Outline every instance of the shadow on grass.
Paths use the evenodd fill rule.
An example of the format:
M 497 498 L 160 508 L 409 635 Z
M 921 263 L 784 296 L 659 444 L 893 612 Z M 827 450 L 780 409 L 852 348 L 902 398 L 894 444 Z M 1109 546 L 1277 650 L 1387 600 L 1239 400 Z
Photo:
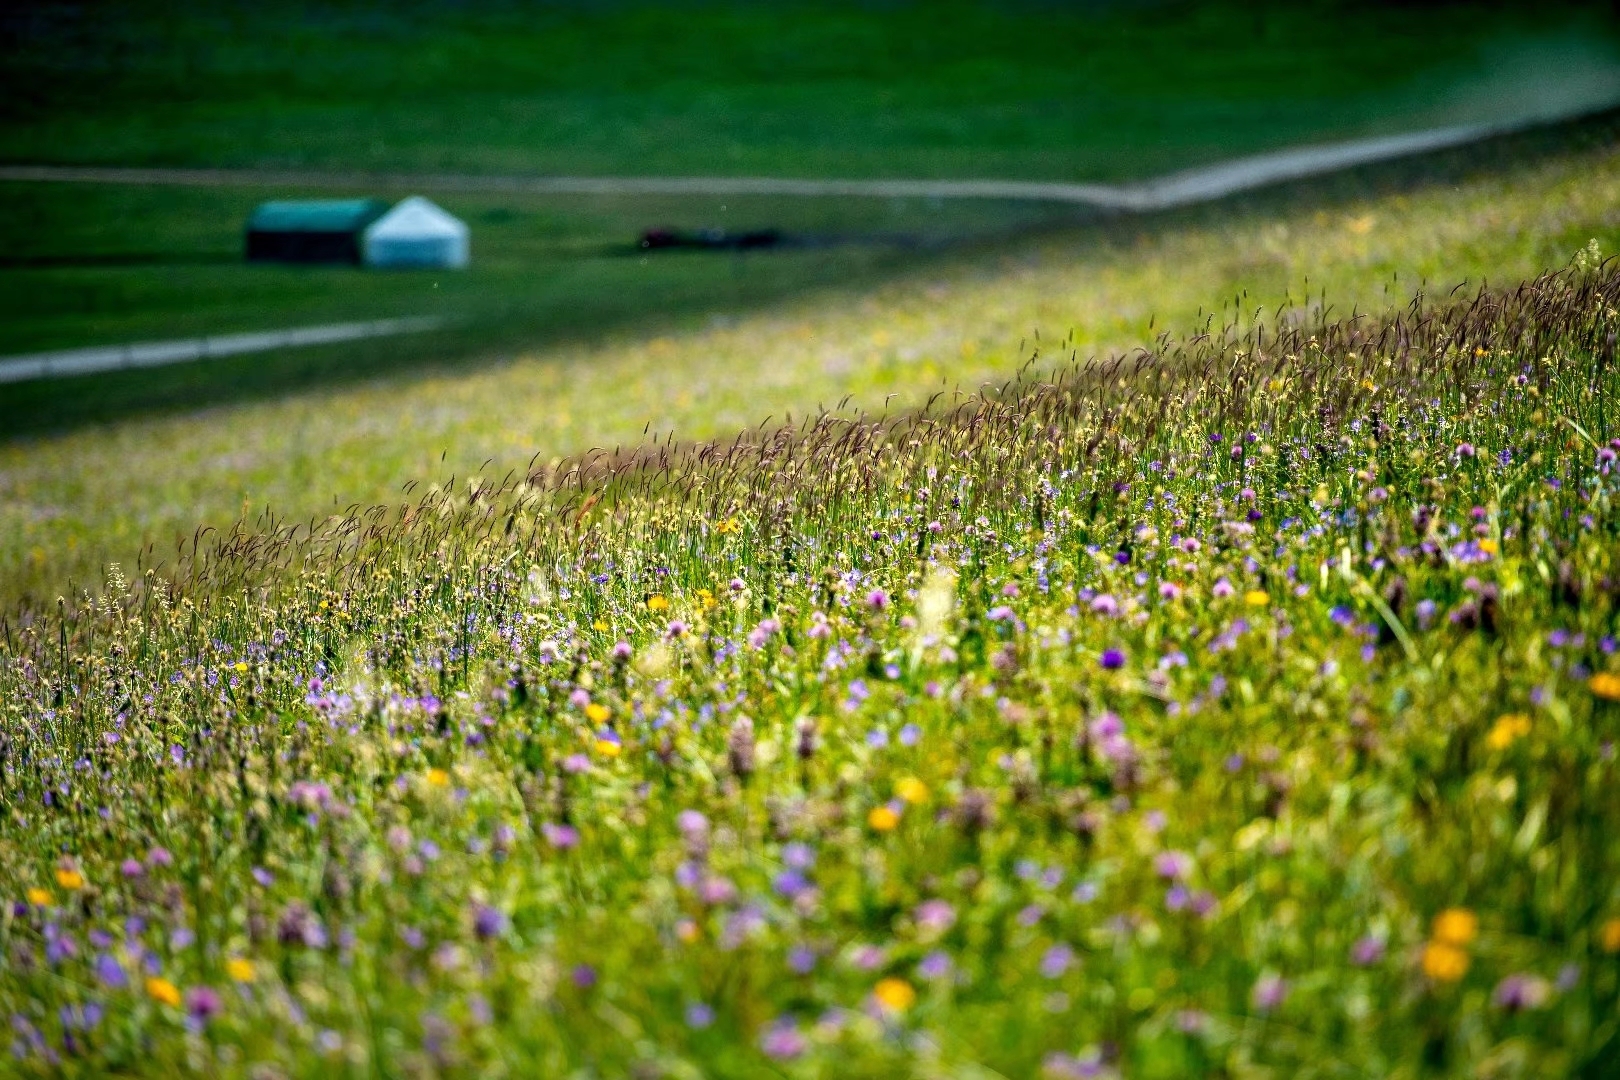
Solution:
M 841 295 L 904 277 L 1007 254 L 1034 240 L 1060 236 L 1077 247 L 1119 244 L 1222 221 L 1262 219 L 1306 209 L 1329 209 L 1348 202 L 1458 183 L 1533 163 L 1538 159 L 1605 148 L 1620 140 L 1620 108 L 1575 121 L 1496 138 L 1486 142 L 1243 194 L 1200 206 L 1147 215 L 1110 215 L 1082 208 L 1061 208 L 1036 223 L 944 240 L 889 236 L 805 236 L 802 241 L 749 252 L 687 250 L 657 253 L 658 258 L 733 260 L 732 284 L 721 293 L 710 283 L 670 297 L 666 305 L 653 309 L 625 303 L 608 291 L 591 301 L 545 311 L 493 310 L 452 330 L 146 369 L 0 386 L 0 440 L 36 437 L 85 425 L 269 398 L 376 379 L 405 379 L 476 370 L 538 348 L 593 342 L 628 333 L 668 332 L 719 312 L 742 314 L 792 297 Z M 860 269 L 829 261 L 799 276 L 769 277 L 756 262 L 811 248 L 869 244 L 874 254 Z M 628 244 L 599 251 L 598 255 L 650 255 Z M 174 257 L 211 262 L 211 254 Z

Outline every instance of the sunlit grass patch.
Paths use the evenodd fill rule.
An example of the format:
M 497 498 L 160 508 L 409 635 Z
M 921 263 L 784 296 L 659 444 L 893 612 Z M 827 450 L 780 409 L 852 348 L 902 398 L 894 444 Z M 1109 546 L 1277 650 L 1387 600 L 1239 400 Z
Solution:
M 1474 1073 L 1523 1061 L 1556 1076 L 1598 1069 L 1615 1054 L 1620 964 L 1615 743 L 1620 733 L 1620 437 L 1611 408 L 1620 277 L 1584 258 L 1564 275 L 1376 319 L 1267 321 L 1103 365 L 1061 365 L 988 394 L 886 419 L 828 416 L 696 447 L 646 443 L 469 479 L 323 523 L 205 538 L 174 580 L 112 575 L 95 594 L 9 622 L 0 696 L 8 816 L 0 821 L 0 879 L 12 882 L 0 982 L 19 1071 L 454 1073 L 845 1076 L 908 1073 L 1167 1077 L 1220 1072 Z

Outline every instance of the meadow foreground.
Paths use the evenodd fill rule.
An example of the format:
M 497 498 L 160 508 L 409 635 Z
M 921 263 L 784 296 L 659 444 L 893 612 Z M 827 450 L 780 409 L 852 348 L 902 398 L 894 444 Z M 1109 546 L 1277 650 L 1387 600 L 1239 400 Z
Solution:
M 1212 336 L 879 422 L 832 418 L 700 448 L 652 445 L 495 479 L 454 479 L 419 499 L 318 527 L 237 532 L 200 546 L 169 582 L 151 573 L 6 624 L 1 681 L 1 999 L 21 1075 L 929 1076 L 1606 1076 L 1620 1057 L 1620 656 L 1620 479 L 1614 355 L 1620 275 L 1584 261 L 1515 290 L 1386 316 Z

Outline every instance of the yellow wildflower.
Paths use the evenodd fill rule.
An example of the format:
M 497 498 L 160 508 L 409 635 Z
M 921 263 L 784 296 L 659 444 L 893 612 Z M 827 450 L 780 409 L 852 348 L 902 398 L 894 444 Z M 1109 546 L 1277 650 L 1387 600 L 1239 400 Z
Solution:
M 1607 700 L 1620 701 L 1620 676 L 1607 672 L 1603 672 L 1593 675 L 1588 682 L 1588 688 L 1594 696 Z
M 904 777 L 895 783 L 895 792 L 897 796 L 909 803 L 918 804 L 926 801 L 929 796 L 929 789 L 923 782 L 914 777 Z
M 603 620 L 598 619 L 591 624 L 594 631 L 601 632 L 605 632 L 610 629 L 609 624 Z
M 1507 714 L 1499 717 L 1486 737 L 1486 745 L 1493 750 L 1504 750 L 1517 739 L 1529 733 L 1531 725 L 1529 716 L 1522 714 Z
M 916 992 L 910 984 L 899 978 L 889 977 L 879 981 L 874 988 L 873 995 L 880 1007 L 889 1013 L 902 1013 L 909 1009 L 916 1001 Z
M 1478 918 L 1471 910 L 1464 908 L 1448 908 L 1439 913 L 1435 918 L 1432 930 L 1432 937 L 1435 942 L 1459 948 L 1465 947 L 1474 940 L 1478 932 Z
M 900 815 L 893 809 L 885 804 L 871 809 L 867 820 L 870 827 L 878 832 L 888 832 L 896 828 L 900 820 Z
M 1499 554 L 1500 548 L 1499 544 L 1493 537 L 1480 540 L 1478 545 L 1479 549 L 1484 552 L 1491 555 L 1495 555 Z
M 148 995 L 155 1000 L 168 1006 L 175 1007 L 181 1003 L 181 995 L 179 989 L 169 980 L 159 977 L 148 977 L 145 982 L 145 988 Z
M 226 970 L 229 977 L 234 981 L 240 983 L 250 983 L 256 980 L 256 970 L 252 961 L 242 958 L 233 958 L 227 961 Z
M 434 767 L 429 769 L 426 774 L 426 781 L 431 786 L 441 787 L 448 785 L 450 777 L 447 771 L 441 768 Z
M 715 523 L 715 531 L 721 535 L 736 533 L 740 531 L 740 524 L 734 516 Z
M 1440 982 L 1456 982 L 1466 974 L 1470 964 L 1470 958 L 1464 950 L 1455 946 L 1438 941 L 1432 941 L 1425 946 L 1422 954 L 1421 963 L 1423 973 L 1430 978 Z
M 1598 939 L 1601 948 L 1606 952 L 1613 953 L 1620 952 L 1620 918 L 1611 918 L 1603 923 L 1599 929 Z
M 587 718 L 595 723 L 603 723 L 611 717 L 611 711 L 608 707 L 592 701 L 586 706 L 585 711 Z
M 65 867 L 56 870 L 56 881 L 61 888 L 70 891 L 77 891 L 83 889 L 85 885 L 85 880 L 82 874 L 76 869 Z
M 649 611 L 656 612 L 667 610 L 669 607 L 669 602 L 667 598 L 660 594 L 656 594 L 649 597 L 646 602 L 646 606 Z
M 1256 589 L 1246 593 L 1244 598 L 1247 605 L 1254 607 L 1264 607 L 1269 605 L 1271 598 L 1269 593 L 1263 590 Z
M 234 668 L 238 673 L 244 673 L 248 671 L 248 664 L 242 660 L 235 663 Z
M 45 889 L 38 887 L 31 887 L 26 892 L 26 898 L 29 904 L 38 907 L 48 906 L 52 900 L 51 894 Z
M 616 741 L 608 739 L 597 739 L 595 746 L 597 752 L 605 757 L 614 758 L 620 755 L 622 748 L 620 743 Z

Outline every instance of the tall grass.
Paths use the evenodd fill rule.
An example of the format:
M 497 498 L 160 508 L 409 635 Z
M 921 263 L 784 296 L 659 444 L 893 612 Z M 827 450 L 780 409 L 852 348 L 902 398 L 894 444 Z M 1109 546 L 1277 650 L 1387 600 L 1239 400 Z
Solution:
M 1601 1075 L 1620 1052 L 1620 819 L 1614 743 L 1620 724 L 1614 350 L 1620 275 L 1584 263 L 1519 287 L 1333 323 L 1293 317 L 1209 332 L 1100 365 L 1072 364 L 896 417 L 822 417 L 709 445 L 649 444 L 491 477 L 451 478 L 406 502 L 305 525 L 264 518 L 197 537 L 168 581 L 147 570 L 3 624 L 0 879 L 13 883 L 1 931 L 0 1005 L 11 1017 L 15 1070 L 41 1074 L 753 1076 Z

